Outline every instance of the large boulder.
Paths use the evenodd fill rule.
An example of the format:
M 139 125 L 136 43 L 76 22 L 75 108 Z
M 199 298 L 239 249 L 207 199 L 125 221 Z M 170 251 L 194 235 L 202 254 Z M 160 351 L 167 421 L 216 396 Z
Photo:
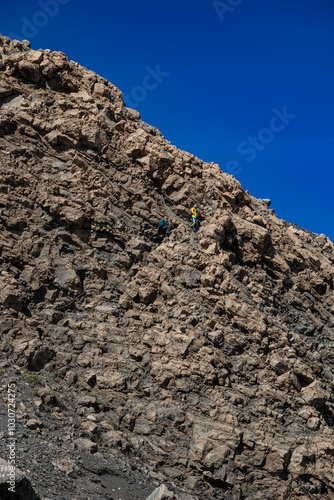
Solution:
M 0 496 L 1 500 L 42 500 L 38 494 L 34 489 L 30 481 L 25 474 L 25 473 L 16 467 L 10 464 L 4 459 L 0 458 Z

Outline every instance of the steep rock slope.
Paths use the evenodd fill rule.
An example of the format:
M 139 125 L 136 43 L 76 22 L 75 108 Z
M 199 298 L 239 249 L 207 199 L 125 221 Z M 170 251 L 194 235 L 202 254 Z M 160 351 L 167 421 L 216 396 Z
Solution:
M 30 481 L 42 498 L 144 498 L 163 481 L 178 498 L 269 498 L 334 498 L 334 415 L 333 384 L 334 306 L 334 249 L 331 241 L 278 219 L 265 200 L 257 200 L 241 188 L 240 183 L 213 163 L 205 163 L 168 143 L 157 129 L 142 122 L 138 113 L 124 106 L 121 92 L 110 83 L 57 52 L 30 50 L 29 44 L 0 37 L 0 281 L 1 381 L 4 390 L 10 380 L 18 386 L 17 409 L 19 441 L 24 443 L 17 466 L 29 470 Z M 199 205 L 202 222 L 198 234 L 192 233 L 184 216 L 193 202 Z M 157 221 L 166 215 L 174 219 L 171 237 L 162 241 L 156 234 Z M 107 479 L 111 475 L 123 483 L 118 493 Z M 2 406 L 1 426 L 5 437 L 5 410 Z M 2 405 L 6 404 L 6 391 L 2 391 Z

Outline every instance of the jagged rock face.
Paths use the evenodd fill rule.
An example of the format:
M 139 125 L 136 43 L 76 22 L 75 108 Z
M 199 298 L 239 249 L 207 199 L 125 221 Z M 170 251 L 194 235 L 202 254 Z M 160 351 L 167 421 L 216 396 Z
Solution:
M 332 242 L 278 219 L 265 200 L 256 200 L 241 188 L 240 183 L 213 164 L 205 163 L 168 143 L 156 129 L 142 122 L 138 113 L 124 106 L 121 92 L 111 84 L 57 52 L 30 50 L 28 45 L 0 37 L 0 225 L 0 289 L 2 369 L 20 384 L 26 385 L 25 400 L 17 416 L 35 440 L 47 439 L 54 448 L 53 467 L 66 471 L 67 482 L 63 484 L 63 499 L 71 498 L 72 484 L 80 474 L 80 456 L 101 460 L 119 460 L 143 474 L 154 488 L 164 482 L 177 498 L 290 498 L 334 498 L 334 381 L 334 305 L 334 250 Z M 184 216 L 194 202 L 199 204 L 201 227 L 197 234 L 192 233 Z M 165 216 L 173 217 L 171 237 L 161 240 L 156 233 L 158 220 Z M 38 458 L 30 478 L 40 495 L 46 495 L 45 485 L 38 480 Z M 94 498 L 114 498 L 106 493 L 94 489 Z M 25 381 L 34 375 L 34 391 Z M 71 453 L 71 463 L 64 466 L 65 454 Z M 60 428 L 66 428 L 67 438 L 60 437 Z M 41 454 L 43 460 L 50 463 L 50 456 Z M 146 497 L 138 491 L 136 499 Z

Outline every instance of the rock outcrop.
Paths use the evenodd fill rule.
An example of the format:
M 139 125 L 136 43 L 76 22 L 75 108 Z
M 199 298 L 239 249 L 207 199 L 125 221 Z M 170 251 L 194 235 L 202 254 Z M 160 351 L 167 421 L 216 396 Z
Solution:
M 330 240 L 278 219 L 267 201 L 254 198 L 216 164 L 204 162 L 170 144 L 157 129 L 141 121 L 139 112 L 125 107 L 121 92 L 107 81 L 66 58 L 64 53 L 30 49 L 29 45 L 0 36 L 0 312 L 1 390 L 0 423 L 5 444 L 7 383 L 15 383 L 18 451 L 17 466 L 25 471 L 40 498 L 105 498 L 246 499 L 334 499 L 334 364 L 332 352 L 334 344 L 334 247 Z M 193 202 L 198 204 L 202 223 L 198 233 L 192 233 L 185 216 Z M 170 237 L 162 240 L 156 233 L 159 218 L 172 217 L 173 227 Z M 4 445 L 0 456 L 7 458 Z
M 18 468 L 9 469 L 7 461 L 0 458 L 0 495 L 2 500 L 18 500 L 22 499 L 29 500 L 40 500 L 40 497 L 36 494 L 31 485 L 29 481 L 22 472 Z

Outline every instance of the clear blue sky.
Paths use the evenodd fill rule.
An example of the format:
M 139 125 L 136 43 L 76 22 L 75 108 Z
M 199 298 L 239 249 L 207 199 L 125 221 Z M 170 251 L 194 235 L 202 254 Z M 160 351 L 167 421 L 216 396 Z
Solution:
M 178 147 L 188 151 L 206 161 L 213 161 L 234 175 L 253 196 L 272 199 L 272 206 L 279 217 L 318 233 L 324 233 L 333 240 L 334 128 L 334 3 L 328 0 L 191 0 L 162 2 L 150 0 L 120 2 L 103 0 L 18 0 L 4 3 L 1 8 L 0 33 L 21 39 L 29 38 L 33 47 L 62 51 L 71 59 L 103 76 L 122 90 L 126 104 L 139 110 L 143 120 L 159 128 L 165 137 Z

